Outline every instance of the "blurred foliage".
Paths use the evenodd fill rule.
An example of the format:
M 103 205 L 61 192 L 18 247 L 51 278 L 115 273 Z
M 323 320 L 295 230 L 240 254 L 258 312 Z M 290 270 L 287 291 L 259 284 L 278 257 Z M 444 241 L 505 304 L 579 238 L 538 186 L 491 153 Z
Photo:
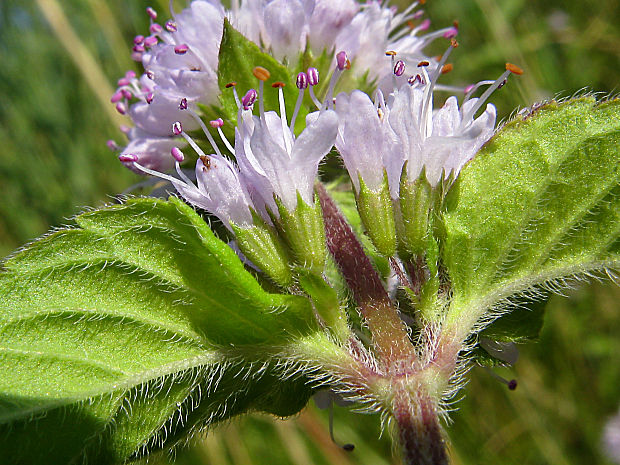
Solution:
M 121 120 L 106 102 L 117 78 L 133 65 L 128 55 L 132 36 L 147 30 L 146 2 L 118 0 L 3 0 L 0 4 L 0 188 L 0 255 L 6 254 L 89 205 L 99 205 L 141 179 L 124 169 L 104 144 L 109 137 L 122 141 L 117 126 Z M 518 378 L 519 388 L 512 393 L 481 368 L 471 370 L 465 398 L 456 404 L 449 428 L 454 464 L 559 464 L 606 463 L 600 452 L 600 436 L 604 421 L 616 411 L 620 400 L 620 335 L 619 288 L 597 284 L 577 290 L 570 299 L 555 297 L 550 300 L 540 343 L 523 346 L 520 360 L 513 369 L 495 370 L 508 378 Z M 585 88 L 606 94 L 618 91 L 620 71 L 620 3 L 616 0 L 431 0 L 425 6 L 436 28 L 460 20 L 460 46 L 451 59 L 456 69 L 442 79 L 442 83 L 462 84 L 499 76 L 508 60 L 526 70 L 491 98 L 505 119 L 515 108 L 558 95 L 569 96 Z M 335 408 L 335 434 L 338 441 L 355 443 L 357 449 L 348 455 L 330 441 L 326 414 L 311 406 L 293 420 L 281 422 L 266 416 L 252 416 L 219 428 L 204 441 L 178 452 L 177 464 L 359 464 L 378 465 L 394 463 L 388 432 L 379 437 L 379 417 L 354 414 L 343 408 Z M 151 1 L 166 17 L 167 0 Z M 445 45 L 438 42 L 431 46 L 432 53 L 442 53 Z

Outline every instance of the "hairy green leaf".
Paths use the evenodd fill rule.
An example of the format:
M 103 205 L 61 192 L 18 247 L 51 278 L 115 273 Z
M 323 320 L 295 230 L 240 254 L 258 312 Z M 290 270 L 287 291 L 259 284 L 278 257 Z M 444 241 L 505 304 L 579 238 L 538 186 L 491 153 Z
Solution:
M 267 355 L 316 330 L 311 303 L 305 297 L 267 293 L 248 273 L 234 251 L 218 239 L 194 210 L 175 198 L 168 201 L 140 199 L 77 216 L 78 229 L 60 230 L 38 241 L 5 262 L 0 281 L 0 463 L 73 463 L 86 458 L 89 463 L 115 463 L 174 444 L 196 429 L 248 410 L 260 410 L 282 415 L 293 414 L 303 406 L 311 391 L 301 380 L 277 381 L 278 371 Z
M 619 234 L 620 228 L 620 100 L 597 104 L 593 98 L 587 97 L 560 103 L 549 103 L 526 117 L 519 117 L 501 130 L 463 171 L 447 197 L 444 217 L 443 260 L 451 279 L 454 299 L 451 308 L 451 322 L 459 320 L 471 325 L 486 311 L 504 299 L 538 285 L 562 285 L 560 279 L 618 267 L 620 262 Z

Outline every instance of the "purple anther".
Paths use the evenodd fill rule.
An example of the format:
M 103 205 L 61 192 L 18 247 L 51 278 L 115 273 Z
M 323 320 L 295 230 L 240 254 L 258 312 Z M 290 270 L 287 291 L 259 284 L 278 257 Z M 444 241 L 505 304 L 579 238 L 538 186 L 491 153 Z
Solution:
M 317 69 L 313 67 L 307 69 L 308 82 L 310 86 L 314 86 L 318 84 L 319 82 L 319 73 Z
M 171 152 L 171 154 L 176 161 L 180 163 L 184 161 L 184 155 L 181 150 L 177 147 L 172 147 Z
M 181 55 L 186 54 L 189 49 L 189 48 L 187 44 L 179 44 L 174 47 L 174 50 L 176 54 Z
M 188 107 L 188 103 L 187 98 L 183 98 L 180 100 L 179 109 L 184 110 L 186 110 Z
M 457 36 L 458 34 L 458 29 L 455 27 L 450 27 L 443 33 L 443 37 L 447 39 L 451 39 Z
M 414 76 L 412 76 L 408 79 L 408 83 L 412 86 L 418 84 L 418 83 L 424 85 L 425 83 L 425 81 L 422 75 L 418 74 Z
M 258 95 L 256 90 L 254 89 L 249 89 L 242 99 L 242 103 L 243 107 L 244 110 L 248 110 L 254 103 L 256 100 Z
M 122 90 L 121 92 L 120 90 L 116 92 L 111 96 L 110 101 L 112 103 L 117 103 L 121 101 L 123 97 Z
M 143 45 L 139 44 L 140 45 L 134 45 L 132 49 L 134 53 L 135 52 L 138 53 L 142 53 L 145 51 L 145 47 Z
M 475 84 L 471 84 L 466 87 L 465 86 L 464 92 L 465 94 L 469 94 L 475 87 Z
M 151 104 L 154 98 L 154 93 L 152 92 L 148 92 L 145 96 L 145 101 L 148 103 L 146 104 Z
M 133 154 L 120 154 L 118 158 L 122 163 L 126 163 L 137 162 L 138 158 L 137 155 Z
M 117 143 L 113 140 L 109 139 L 106 143 L 107 146 L 110 150 L 115 151 L 119 148 L 118 147 Z
M 338 69 L 342 71 L 343 70 L 348 67 L 347 66 L 348 62 L 348 58 L 346 52 L 342 51 L 336 55 L 337 65 Z
M 125 74 L 125 78 L 130 79 L 130 80 L 136 78 L 136 72 L 132 70 L 128 70 Z
M 122 88 L 121 93 L 123 97 L 124 98 L 130 100 L 133 96 L 131 92 L 127 89 L 123 89 Z
M 131 127 L 130 127 L 126 125 L 120 125 L 119 128 L 119 130 L 125 134 L 127 134 L 131 131 Z
M 424 31 L 430 28 L 431 23 L 430 19 L 426 18 L 428 19 L 424 19 L 417 28 L 420 31 Z
M 171 20 L 170 20 L 165 23 L 165 27 L 168 32 L 176 32 L 177 30 L 177 26 L 175 22 Z
M 125 78 L 121 78 L 117 81 L 117 85 L 120 87 L 121 86 L 126 86 L 130 85 L 130 81 L 128 78 L 124 77 Z
M 131 59 L 136 62 L 141 62 L 143 57 L 143 53 L 134 51 L 131 55 Z
M 173 134 L 177 136 L 182 135 L 180 134 L 184 131 L 183 130 L 181 122 L 177 121 L 173 123 L 172 128 Z
M 402 60 L 398 60 L 395 65 L 394 68 L 394 74 L 399 77 L 403 75 L 405 71 L 405 64 Z
M 224 122 L 221 118 L 217 118 L 217 119 L 211 121 L 208 123 L 212 126 L 211 127 L 218 129 L 216 128 L 220 128 L 223 126 Z
M 143 43 L 144 39 L 144 36 L 142 35 L 138 35 L 134 37 L 134 45 L 138 45 Z
M 153 71 L 149 70 L 146 70 L 145 73 L 146 77 L 151 80 L 154 80 L 154 75 Z
M 423 10 L 419 10 L 412 15 L 412 19 L 415 20 L 419 19 L 424 15 L 425 11 Z
M 301 72 L 297 74 L 296 82 L 296 86 L 300 89 L 306 89 L 308 86 L 308 76 L 305 72 Z
M 122 102 L 118 102 L 115 107 L 119 114 L 120 113 L 121 115 L 125 115 L 127 110 L 127 109 L 126 105 Z
M 502 88 L 507 82 L 507 79 L 504 79 L 498 86 L 497 88 L 498 90 Z
M 146 11 L 148 15 L 152 20 L 156 20 L 157 16 L 157 12 L 151 7 L 148 7 L 147 6 Z
M 161 25 L 157 23 L 154 23 L 150 25 L 149 30 L 151 33 L 152 34 L 157 34 L 161 33 L 163 29 Z
M 159 39 L 158 38 L 157 36 L 153 35 L 149 36 L 144 40 L 144 46 L 148 48 L 149 48 L 157 44 Z

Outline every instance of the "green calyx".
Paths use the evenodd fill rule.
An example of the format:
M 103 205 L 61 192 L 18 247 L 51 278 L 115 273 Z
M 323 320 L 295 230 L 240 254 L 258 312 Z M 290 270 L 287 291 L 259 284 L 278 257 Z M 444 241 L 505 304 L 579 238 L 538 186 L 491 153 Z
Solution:
M 409 181 L 406 173 L 407 165 L 402 170 L 400 186 L 400 198 L 399 205 L 400 215 L 398 223 L 399 254 L 407 257 L 424 255 L 432 233 L 432 225 L 430 219 L 430 215 L 438 197 L 437 189 L 432 188 L 427 180 L 424 167 L 417 179 L 413 182 Z
M 368 188 L 360 176 L 359 178 L 360 188 L 356 196 L 358 211 L 368 234 L 378 251 L 383 255 L 389 257 L 394 255 L 396 251 L 396 228 L 394 218 L 393 206 L 388 183 L 387 175 L 384 171 L 384 179 L 379 191 L 374 191 Z
M 293 277 L 290 265 L 291 260 L 285 246 L 278 237 L 276 231 L 253 213 L 254 223 L 251 227 L 245 228 L 232 224 L 238 246 L 241 251 L 246 257 L 260 268 L 269 278 L 282 287 L 289 287 L 292 283 Z
M 325 233 L 323 219 L 318 198 L 314 205 L 309 205 L 304 202 L 299 193 L 297 193 L 297 205 L 294 211 L 289 211 L 278 198 L 275 199 L 280 217 L 277 221 L 278 228 L 292 251 L 296 263 L 314 272 L 322 272 L 324 268 L 327 254 Z

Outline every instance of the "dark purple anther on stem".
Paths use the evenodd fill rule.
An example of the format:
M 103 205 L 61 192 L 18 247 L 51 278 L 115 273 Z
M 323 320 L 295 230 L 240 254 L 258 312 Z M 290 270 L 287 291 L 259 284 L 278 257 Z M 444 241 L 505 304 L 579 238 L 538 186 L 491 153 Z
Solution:
M 184 161 L 184 155 L 181 150 L 177 147 L 173 147 L 171 150 L 171 154 L 176 161 L 180 163 Z
M 254 89 L 250 89 L 244 96 L 242 99 L 242 103 L 244 110 L 248 110 L 255 102 L 257 98 L 258 95 L 256 90 Z
M 151 104 L 154 98 L 154 96 L 153 92 L 148 92 L 145 97 L 147 104 Z
M 342 71 L 342 70 L 346 69 L 350 66 L 348 58 L 346 52 L 342 51 L 336 55 L 337 65 L 338 69 Z
M 301 72 L 297 75 L 296 82 L 296 86 L 300 89 L 305 89 L 308 87 L 308 83 L 309 79 L 307 74 L 303 72 Z
M 145 38 L 143 35 L 138 35 L 134 37 L 134 45 L 138 45 L 143 43 Z
M 180 134 L 184 131 L 183 130 L 181 122 L 178 121 L 173 123 L 172 128 L 173 134 L 177 136 L 182 135 Z
M 188 103 L 186 98 L 182 98 L 179 105 L 179 109 L 184 110 L 186 110 L 188 107 Z
M 398 60 L 395 65 L 394 68 L 394 74 L 399 77 L 403 75 L 405 71 L 405 64 L 402 60 Z
M 165 23 L 165 29 L 169 32 L 176 32 L 177 30 L 177 26 L 175 22 L 170 20 Z
M 144 46 L 149 48 L 157 44 L 158 42 L 158 37 L 151 35 L 144 40 Z
M 123 98 L 123 96 L 122 91 L 117 91 L 111 96 L 110 101 L 112 103 L 116 103 L 120 102 Z
M 161 25 L 157 23 L 154 23 L 150 25 L 149 30 L 151 33 L 152 34 L 157 34 L 161 33 L 163 29 Z
M 223 126 L 224 122 L 221 118 L 217 118 L 217 119 L 211 121 L 208 123 L 212 126 L 211 127 L 218 129 L 216 128 L 220 128 Z
M 145 47 L 144 46 L 140 44 L 141 45 L 136 45 L 132 48 L 133 52 L 140 53 L 144 52 L 145 51 Z
M 152 20 L 156 20 L 157 18 L 157 13 L 152 7 L 148 7 L 147 6 L 146 11 L 148 15 Z
M 136 162 L 138 159 L 138 157 L 134 154 L 122 154 L 118 157 L 121 162 L 126 163 Z
M 123 98 L 127 99 L 131 99 L 133 96 L 131 92 L 127 89 L 122 89 L 121 91 Z
M 120 113 L 121 115 L 125 115 L 127 110 L 126 105 L 122 102 L 118 102 L 115 107 L 119 114 Z
M 153 80 L 154 78 L 154 73 L 150 70 L 146 70 L 145 75 L 146 75 L 148 79 Z
M 451 39 L 457 36 L 458 34 L 458 29 L 455 27 L 450 27 L 445 33 L 444 31 L 443 37 L 447 39 Z
M 429 29 L 430 25 L 431 25 L 431 21 L 427 18 L 428 19 L 423 20 L 418 27 L 419 32 L 420 31 L 424 31 L 428 29 Z
M 189 49 L 189 48 L 187 44 L 179 44 L 174 47 L 174 50 L 176 54 L 181 55 L 186 54 Z
M 308 78 L 308 82 L 310 86 L 314 86 L 318 84 L 319 82 L 319 73 L 317 69 L 313 67 L 312 67 L 308 69 L 307 74 Z

